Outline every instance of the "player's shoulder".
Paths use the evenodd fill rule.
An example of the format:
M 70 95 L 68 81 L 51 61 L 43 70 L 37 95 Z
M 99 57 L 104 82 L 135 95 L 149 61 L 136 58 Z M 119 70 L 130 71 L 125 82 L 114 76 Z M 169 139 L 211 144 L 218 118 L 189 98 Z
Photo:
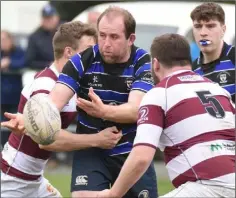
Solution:
M 154 105 L 161 106 L 163 110 L 164 108 L 165 110 L 165 99 L 166 97 L 165 90 L 164 88 L 157 85 L 156 85 L 145 94 L 141 102 L 140 106 L 147 105 Z
M 39 92 L 49 93 L 53 88 L 55 85 L 58 78 L 56 74 L 49 68 L 45 68 L 45 69 L 40 71 L 35 74 L 34 79 L 23 88 L 22 93 L 23 95 L 27 95 L 31 94 L 36 91 Z
M 133 61 L 133 65 L 134 65 L 136 71 L 141 67 L 146 64 L 148 64 L 150 70 L 150 65 L 151 59 L 150 54 L 145 50 L 134 45 L 132 47 L 131 53 L 131 57 Z
M 226 55 L 229 60 L 231 60 L 232 63 L 235 64 L 235 46 L 231 45 L 226 46 L 229 48 L 226 50 Z
M 54 70 L 53 72 L 53 69 L 49 67 L 46 67 L 46 68 L 36 73 L 34 77 L 35 80 L 38 79 L 41 81 L 47 78 L 51 79 L 55 81 L 57 81 L 58 77 L 58 76 Z
M 131 56 L 133 56 L 132 59 L 133 57 L 133 61 L 134 63 L 139 62 L 148 62 L 152 61 L 150 59 L 150 54 L 145 50 L 141 48 L 134 45 L 133 44 L 131 51 Z
M 99 49 L 98 45 L 97 44 L 95 45 L 90 47 L 78 54 L 76 54 L 80 57 L 81 61 L 85 62 L 89 62 L 94 59 L 98 56 L 100 56 Z
M 80 67 L 79 66 L 83 68 L 83 71 L 86 71 L 87 68 L 92 65 L 92 63 L 96 61 L 96 59 L 100 59 L 100 55 L 98 46 L 97 44 L 93 46 L 92 46 L 81 52 L 76 54 L 69 59 L 71 60 L 67 63 L 75 65 L 76 67 Z

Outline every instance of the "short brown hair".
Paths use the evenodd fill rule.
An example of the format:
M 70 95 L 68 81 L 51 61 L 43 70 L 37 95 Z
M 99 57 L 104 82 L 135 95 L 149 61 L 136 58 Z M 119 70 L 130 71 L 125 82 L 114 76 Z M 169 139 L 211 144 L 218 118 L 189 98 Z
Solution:
M 131 34 L 135 33 L 136 26 L 136 22 L 134 18 L 130 12 L 122 8 L 114 6 L 110 6 L 100 15 L 97 21 L 97 28 L 99 24 L 101 19 L 105 16 L 112 14 L 120 15 L 123 16 L 124 20 L 125 32 L 126 39 L 128 39 Z
M 61 25 L 60 26 L 56 32 L 53 38 L 53 42 L 54 58 L 57 59 L 61 58 L 63 55 L 65 47 L 70 47 L 75 50 L 78 49 L 78 41 L 83 35 L 93 36 L 97 43 L 97 33 L 96 29 L 92 26 L 88 24 L 83 23 L 79 21 L 75 21 L 73 22 L 68 22 Z
M 152 43 L 151 48 L 151 54 L 152 58 L 156 58 L 161 63 L 165 66 L 171 68 L 169 67 L 178 66 L 185 66 L 191 64 L 190 46 L 189 45 L 188 41 L 182 36 L 178 34 L 165 34 L 163 35 L 155 38 Z
M 202 21 L 217 20 L 222 24 L 225 24 L 225 13 L 223 9 L 219 4 L 212 2 L 206 2 L 208 3 L 204 3 L 198 6 L 192 11 L 190 16 L 191 16 L 192 21 L 196 20 L 199 21 L 204 20 Z

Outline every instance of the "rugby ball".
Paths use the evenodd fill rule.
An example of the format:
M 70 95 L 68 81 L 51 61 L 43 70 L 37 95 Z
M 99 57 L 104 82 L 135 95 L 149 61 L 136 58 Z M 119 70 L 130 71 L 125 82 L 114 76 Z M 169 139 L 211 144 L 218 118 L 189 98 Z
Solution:
M 26 103 L 23 111 L 24 125 L 26 130 L 26 134 L 30 136 L 32 140 L 39 144 L 43 145 L 47 145 L 52 143 L 55 141 L 54 136 L 55 138 L 55 134 L 59 132 L 61 128 L 61 120 L 60 113 L 56 106 L 54 104 L 48 97 L 48 95 L 44 94 L 36 94 L 36 95 L 30 98 Z

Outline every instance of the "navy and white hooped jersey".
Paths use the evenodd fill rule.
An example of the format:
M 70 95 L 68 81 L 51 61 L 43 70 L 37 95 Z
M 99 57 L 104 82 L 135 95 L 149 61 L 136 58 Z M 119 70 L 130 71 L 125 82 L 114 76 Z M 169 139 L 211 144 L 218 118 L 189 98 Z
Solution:
M 68 61 L 59 77 L 58 82 L 64 84 L 70 88 L 80 97 L 91 101 L 87 94 L 90 87 L 93 87 L 95 93 L 100 97 L 104 104 L 115 105 L 120 105 L 128 102 L 129 93 L 133 90 L 138 90 L 144 92 L 149 91 L 154 85 L 150 69 L 150 55 L 144 50 L 135 46 L 132 46 L 131 56 L 127 62 L 120 64 L 106 64 L 102 59 L 98 49 L 98 44 L 74 56 Z M 78 113 L 77 133 L 88 133 L 86 134 L 96 133 L 108 127 L 115 126 L 120 130 L 122 130 L 123 136 L 118 145 L 107 153 L 110 155 L 115 155 L 127 153 L 131 151 L 136 132 L 137 125 L 136 123 L 124 124 L 117 123 L 90 116 L 80 108 L 78 108 L 79 114 Z
M 233 102 L 235 102 L 235 47 L 227 44 L 228 43 L 224 43 L 224 44 L 220 57 L 216 60 L 206 64 L 203 64 L 203 57 L 200 53 L 200 57 L 193 62 L 193 71 L 205 77 L 206 77 L 214 82 L 218 83 L 221 87 L 228 91 L 231 95 Z

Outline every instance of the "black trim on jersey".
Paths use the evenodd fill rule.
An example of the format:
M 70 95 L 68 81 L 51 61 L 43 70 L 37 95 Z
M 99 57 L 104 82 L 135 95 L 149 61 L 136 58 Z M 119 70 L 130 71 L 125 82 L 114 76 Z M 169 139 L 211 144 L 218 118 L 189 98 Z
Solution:
M 70 60 L 69 60 L 65 65 L 62 70 L 62 73 L 67 75 L 73 78 L 74 80 L 78 82 L 79 80 L 79 76 L 77 71 Z
M 81 57 L 81 60 L 83 64 L 84 68 L 84 73 L 85 73 L 87 69 L 91 66 L 94 61 L 95 57 L 94 56 L 93 47 L 90 47 L 88 48 L 84 51 L 80 53 Z

